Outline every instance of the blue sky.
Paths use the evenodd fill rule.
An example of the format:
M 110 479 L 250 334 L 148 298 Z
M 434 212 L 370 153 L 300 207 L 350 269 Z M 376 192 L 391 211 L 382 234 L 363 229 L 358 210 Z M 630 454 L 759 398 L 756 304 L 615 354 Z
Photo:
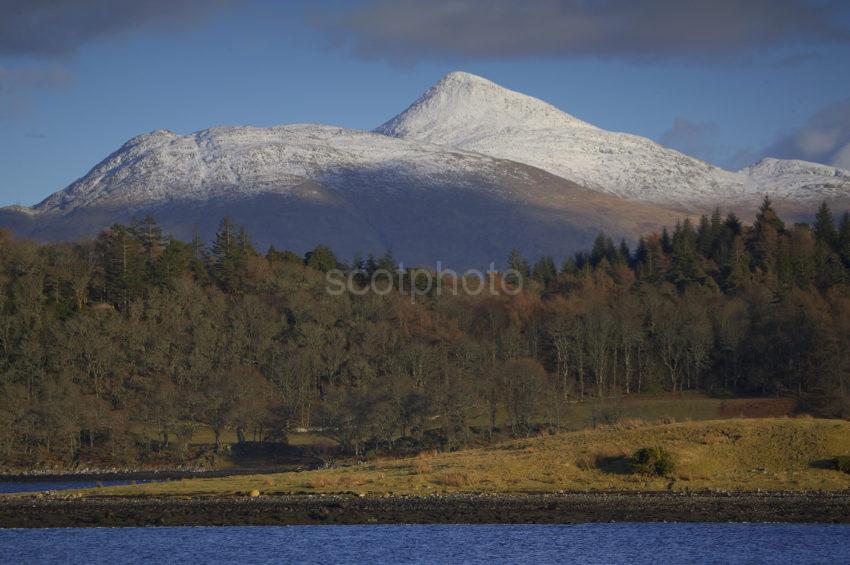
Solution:
M 663 30 L 678 23 L 658 18 L 659 37 L 623 38 L 622 26 L 642 26 L 651 36 L 656 22 L 620 21 L 612 32 L 604 28 L 614 17 L 604 12 L 589 14 L 597 35 L 588 36 L 569 27 L 576 13 L 537 34 L 531 2 L 486 4 L 503 11 L 500 17 L 467 19 L 452 2 L 450 11 L 440 11 L 441 0 L 418 4 L 408 0 L 396 2 L 322 3 L 242 1 L 212 3 L 189 1 L 181 12 L 168 13 L 178 2 L 141 1 L 118 22 L 106 11 L 123 3 L 86 2 L 88 9 L 99 9 L 97 24 L 64 21 L 66 14 L 41 14 L 28 20 L 47 38 L 55 38 L 51 26 L 80 27 L 60 44 L 38 43 L 38 33 L 15 37 L 0 23 L 0 205 L 32 204 L 72 182 L 134 135 L 160 128 L 186 133 L 217 125 L 316 122 L 369 130 L 395 115 L 449 70 L 465 70 L 542 99 L 603 128 L 640 134 L 724 166 L 737 167 L 771 153 L 844 165 L 842 147 L 850 160 L 850 39 L 847 10 L 837 7 L 837 25 L 812 20 L 797 34 L 772 33 L 771 29 L 749 28 L 730 38 L 710 29 L 672 35 Z M 774 24 L 805 19 L 804 10 L 824 4 L 815 0 L 774 0 L 790 11 Z M 539 12 L 578 10 L 573 0 L 541 0 Z M 722 12 L 709 17 L 740 21 L 735 5 L 718 0 Z M 40 1 L 11 2 L 0 11 L 16 9 L 18 15 Z M 665 0 L 644 2 L 644 13 L 666 8 Z M 827 140 L 813 148 L 810 139 Z M 486 5 L 472 4 L 470 14 Z

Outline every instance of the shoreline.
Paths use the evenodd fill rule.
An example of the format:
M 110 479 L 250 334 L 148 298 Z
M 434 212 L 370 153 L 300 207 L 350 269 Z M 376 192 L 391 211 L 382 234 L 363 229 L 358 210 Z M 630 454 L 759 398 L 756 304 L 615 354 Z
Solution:
M 286 465 L 249 468 L 245 467 L 226 469 L 196 470 L 198 471 L 169 469 L 159 470 L 115 471 L 55 472 L 29 472 L 18 474 L 0 474 L 0 483 L 62 482 L 121 481 L 144 481 L 173 480 L 203 478 L 217 478 L 233 476 L 270 474 L 302 471 L 312 469 L 309 465 Z
M 292 525 L 345 524 L 449 524 L 453 523 L 480 524 L 512 523 L 569 524 L 598 522 L 747 522 L 850 523 L 850 492 L 672 493 L 668 492 L 579 492 L 556 494 L 460 494 L 417 496 L 300 495 L 280 495 L 217 497 L 113 497 L 68 495 L 0 497 L 0 528 Z

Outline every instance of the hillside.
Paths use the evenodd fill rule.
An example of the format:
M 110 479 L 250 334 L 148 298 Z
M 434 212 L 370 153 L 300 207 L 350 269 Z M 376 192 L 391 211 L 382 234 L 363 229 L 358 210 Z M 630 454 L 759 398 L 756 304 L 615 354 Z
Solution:
M 330 470 L 271 475 L 191 480 L 97 490 L 97 495 L 224 495 L 244 493 L 254 489 L 266 494 L 297 492 L 310 493 L 350 492 L 376 494 L 422 494 L 448 492 L 532 493 L 585 490 L 694 490 L 717 489 L 736 491 L 778 490 L 850 490 L 850 475 L 824 467 L 835 455 L 850 454 L 850 422 L 837 420 L 795 419 L 735 419 L 658 425 L 626 424 L 611 427 L 510 441 L 485 448 L 446 453 L 421 454 L 416 457 L 382 460 Z M 678 466 L 671 476 L 655 478 L 625 473 L 625 457 L 645 446 L 663 446 L 678 458 Z

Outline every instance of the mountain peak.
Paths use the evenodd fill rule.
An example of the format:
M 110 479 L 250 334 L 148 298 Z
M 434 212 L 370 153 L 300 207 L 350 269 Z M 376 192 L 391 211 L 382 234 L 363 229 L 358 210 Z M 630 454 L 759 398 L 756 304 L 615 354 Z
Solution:
M 421 140 L 443 139 L 448 133 L 459 130 L 476 132 L 481 135 L 488 135 L 509 132 L 516 129 L 527 129 L 547 130 L 554 128 L 595 128 L 591 125 L 578 119 L 539 99 L 508 89 L 482 77 L 461 71 L 455 71 L 446 75 L 403 112 L 377 128 L 376 132 L 395 137 L 414 137 Z
M 462 71 L 453 71 L 446 74 L 433 88 L 444 87 L 442 88 L 463 85 L 471 85 L 492 86 L 498 88 L 503 88 L 493 82 L 475 74 Z

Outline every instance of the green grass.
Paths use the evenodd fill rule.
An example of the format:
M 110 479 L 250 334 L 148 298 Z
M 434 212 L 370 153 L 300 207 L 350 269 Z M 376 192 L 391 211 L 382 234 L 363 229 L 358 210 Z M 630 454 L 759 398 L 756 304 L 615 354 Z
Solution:
M 408 458 L 383 460 L 331 470 L 211 479 L 198 479 L 81 491 L 84 496 L 135 495 L 179 496 L 237 495 L 257 488 L 262 494 L 351 492 L 377 494 L 423 494 L 441 492 L 543 493 L 564 490 L 695 490 L 716 489 L 745 491 L 764 490 L 850 490 L 850 475 L 824 466 L 838 454 L 850 453 L 850 421 L 775 418 L 771 419 L 734 419 L 652 425 L 628 424 L 510 441 L 484 448 L 447 453 L 430 453 Z M 668 478 L 628 474 L 627 459 L 637 449 L 647 446 L 661 446 L 675 456 L 678 465 Z

